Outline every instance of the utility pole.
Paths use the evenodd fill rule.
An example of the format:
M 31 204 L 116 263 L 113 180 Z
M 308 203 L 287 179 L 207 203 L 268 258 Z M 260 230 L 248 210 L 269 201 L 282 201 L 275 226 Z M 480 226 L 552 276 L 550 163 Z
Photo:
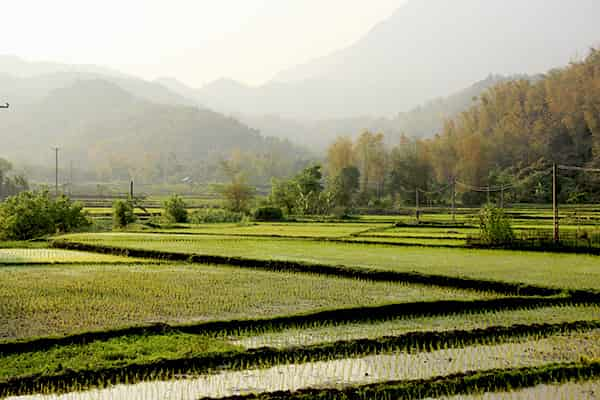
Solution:
M 456 179 L 457 178 L 453 177 L 452 188 L 452 218 L 453 224 L 455 221 L 455 211 L 456 193 Z
M 69 173 L 69 196 L 72 196 L 73 178 L 73 160 L 70 160 Z
M 417 224 L 419 221 L 419 188 L 416 188 L 415 190 L 416 200 L 416 204 L 415 213 Z
M 490 201 L 490 187 L 488 183 L 487 190 L 487 202 L 489 205 Z
M 130 182 L 130 191 L 129 195 L 131 200 L 133 200 L 134 196 L 134 183 L 133 178 Z
M 55 196 L 58 197 L 59 190 L 58 187 L 58 156 L 60 148 L 57 146 L 56 146 L 52 148 L 55 152 Z
M 558 176 L 558 169 L 557 164 L 553 164 L 553 177 L 552 181 L 553 187 L 552 191 L 553 211 L 554 235 L 553 234 L 554 243 L 558 245 L 559 239 L 559 221 L 558 202 L 557 197 L 558 191 L 557 187 L 558 181 L 557 182 Z
M 500 208 L 503 209 L 504 207 L 504 185 L 502 185 L 501 188 L 500 204 Z

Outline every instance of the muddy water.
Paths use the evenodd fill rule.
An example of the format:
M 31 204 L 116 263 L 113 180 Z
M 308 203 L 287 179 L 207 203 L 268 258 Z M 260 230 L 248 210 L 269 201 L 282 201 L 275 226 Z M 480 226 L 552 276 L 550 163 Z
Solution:
M 104 389 L 50 396 L 45 395 L 17 397 L 11 398 L 22 400 L 94 400 L 164 399 L 183 400 L 205 397 L 219 397 L 256 392 L 267 392 L 281 390 L 294 390 L 311 387 L 333 387 L 364 384 L 394 380 L 417 379 L 450 374 L 470 370 L 484 370 L 496 368 L 535 366 L 551 362 L 563 362 L 579 360 L 583 356 L 600 360 L 600 330 L 587 333 L 553 337 L 541 340 L 490 346 L 473 346 L 462 349 L 447 349 L 426 353 L 377 355 L 359 358 L 301 364 L 281 365 L 265 369 L 254 369 L 242 371 L 225 371 L 218 374 L 165 382 L 147 382 L 131 385 L 120 385 Z
M 282 348 L 293 346 L 302 346 L 321 343 L 329 343 L 341 340 L 353 340 L 367 338 L 376 338 L 384 335 L 395 336 L 417 331 L 444 331 L 456 329 L 468 330 L 493 326 L 509 326 L 515 324 L 550 323 L 559 323 L 583 320 L 597 320 L 600 313 L 600 306 L 570 306 L 568 307 L 546 307 L 538 309 L 495 312 L 467 315 L 414 318 L 400 318 L 395 320 L 365 324 L 350 324 L 302 329 L 293 329 L 253 336 L 231 338 L 231 343 L 248 348 L 273 347 Z
M 572 382 L 560 385 L 540 385 L 530 388 L 511 392 L 489 393 L 478 395 L 456 396 L 439 399 L 437 400 L 540 400 L 544 399 L 561 400 L 585 400 L 600 399 L 600 380 L 587 382 Z

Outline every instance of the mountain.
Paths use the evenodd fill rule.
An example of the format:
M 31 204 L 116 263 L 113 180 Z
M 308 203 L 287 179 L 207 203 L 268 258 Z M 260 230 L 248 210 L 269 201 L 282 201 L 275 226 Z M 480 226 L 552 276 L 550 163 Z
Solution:
M 196 91 L 196 100 L 210 108 L 223 112 L 262 115 L 276 114 L 286 118 L 323 119 L 369 116 L 392 116 L 412 108 L 430 99 L 448 95 L 484 78 L 491 74 L 535 74 L 566 64 L 571 60 L 584 54 L 600 40 L 600 26 L 595 19 L 600 13 L 600 3 L 596 0 L 580 0 L 576 2 L 560 0 L 505 0 L 501 1 L 473 0 L 409 0 L 386 20 L 373 27 L 363 38 L 347 48 L 281 72 L 270 82 L 258 87 L 248 87 L 223 80 L 209 85 Z
M 215 82 L 211 86 L 211 97 L 214 108 L 223 109 L 234 118 L 249 126 L 256 128 L 262 135 L 285 139 L 308 147 L 315 151 L 322 151 L 338 136 L 357 136 L 365 130 L 376 132 L 384 132 L 387 140 L 393 144 L 397 142 L 402 134 L 410 137 L 425 138 L 430 137 L 441 131 L 445 120 L 452 119 L 473 105 L 475 99 L 488 89 L 498 83 L 513 79 L 536 80 L 538 76 L 518 75 L 509 76 L 489 75 L 488 77 L 452 94 L 427 101 L 405 112 L 399 112 L 393 118 L 360 116 L 343 118 L 330 118 L 316 119 L 297 117 L 286 117 L 276 114 L 243 113 L 231 111 L 219 101 L 218 94 L 226 93 L 231 95 L 249 88 L 237 82 L 223 79 Z M 197 91 L 174 79 L 164 78 L 159 82 L 172 90 L 190 98 L 197 98 Z M 248 94 L 248 102 L 252 101 L 252 96 Z M 205 97 L 205 101 L 212 102 Z
M 247 154 L 266 155 L 275 148 L 290 165 L 308 153 L 288 142 L 262 137 L 259 132 L 231 118 L 215 112 L 193 106 L 169 105 L 151 102 L 136 96 L 110 80 L 91 79 L 76 81 L 65 86 L 50 90 L 47 95 L 34 102 L 14 107 L 2 115 L 1 135 L 3 146 L 0 156 L 26 165 L 53 166 L 53 153 L 49 150 L 54 146 L 60 146 L 61 160 L 73 160 L 89 180 L 121 180 L 135 177 L 138 182 L 156 182 L 165 176 L 176 177 L 191 176 L 199 180 L 214 179 L 218 174 L 216 167 L 219 161 L 237 150 Z M 19 83 L 28 78 L 12 78 Z M 271 176 L 255 177 L 268 181 Z M 280 165 L 278 169 L 282 173 L 288 172 Z
M 485 79 L 446 97 L 442 97 L 428 101 L 408 111 L 399 113 L 393 118 L 360 117 L 316 120 L 285 118 L 274 114 L 267 115 L 233 114 L 235 118 L 250 126 L 256 127 L 263 135 L 278 137 L 301 143 L 316 150 L 322 150 L 332 142 L 338 136 L 345 136 L 356 137 L 365 130 L 376 132 L 382 132 L 386 134 L 386 140 L 393 144 L 397 144 L 402 134 L 411 137 L 424 138 L 431 137 L 442 130 L 445 121 L 454 118 L 471 107 L 479 96 L 491 87 L 501 82 L 513 79 L 521 79 L 534 80 L 538 78 L 522 75 L 509 77 L 497 75 L 490 75 Z
M 111 69 L 92 65 L 72 65 L 48 62 L 30 62 L 14 56 L 0 56 L 0 101 L 8 101 L 15 106 L 22 104 L 29 104 L 37 101 L 46 96 L 53 90 L 74 84 L 78 81 L 99 79 L 109 81 L 137 97 L 151 102 L 163 104 L 196 105 L 196 101 L 185 97 L 158 83 L 148 81 L 127 75 Z

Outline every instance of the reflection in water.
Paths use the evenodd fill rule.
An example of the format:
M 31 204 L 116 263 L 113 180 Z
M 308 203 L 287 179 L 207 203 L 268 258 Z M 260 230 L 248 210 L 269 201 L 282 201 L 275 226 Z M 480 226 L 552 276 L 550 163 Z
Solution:
M 412 354 L 407 353 L 371 356 L 353 359 L 276 366 L 271 368 L 240 371 L 224 371 L 217 374 L 170 381 L 146 382 L 130 385 L 119 385 L 108 388 L 61 395 L 42 395 L 14 397 L 10 400 L 109 400 L 154 399 L 189 400 L 204 397 L 219 397 L 256 392 L 266 392 L 282 390 L 297 390 L 302 388 L 337 387 L 352 384 L 364 384 L 392 380 L 419 379 L 471 370 L 532 366 L 555 362 L 577 361 L 582 356 L 596 358 L 600 356 L 599 330 L 578 336 L 561 336 L 535 341 L 488 346 L 473 346 L 462 349 L 449 349 Z

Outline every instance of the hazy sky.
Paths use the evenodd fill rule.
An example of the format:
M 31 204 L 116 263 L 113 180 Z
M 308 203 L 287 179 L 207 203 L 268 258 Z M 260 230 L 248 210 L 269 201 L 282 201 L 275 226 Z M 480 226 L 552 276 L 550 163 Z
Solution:
M 98 0 L 0 0 L 0 54 L 12 54 L 28 59 L 105 65 L 149 79 L 164 76 L 176 77 L 188 84 L 198 86 L 221 77 L 229 77 L 251 84 L 259 84 L 268 80 L 279 71 L 346 46 L 358 39 L 379 21 L 391 15 L 405 0 Z

